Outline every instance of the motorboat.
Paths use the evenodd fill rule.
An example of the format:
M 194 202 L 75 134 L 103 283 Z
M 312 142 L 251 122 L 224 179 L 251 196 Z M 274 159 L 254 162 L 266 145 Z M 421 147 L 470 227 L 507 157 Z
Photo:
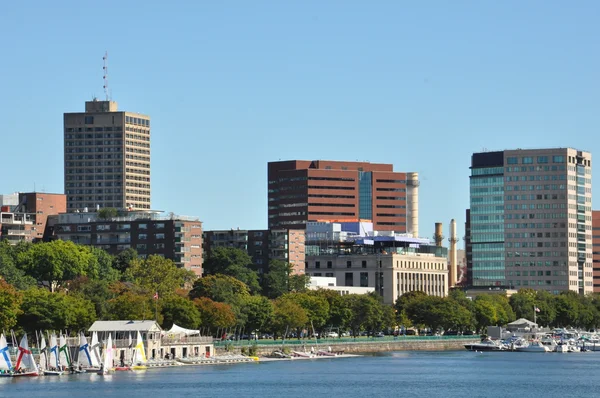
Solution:
M 551 349 L 547 346 L 546 346 L 539 341 L 531 341 L 533 342 L 526 343 L 520 346 L 516 347 L 515 346 L 515 351 L 520 352 L 551 352 Z
M 484 340 L 479 343 L 467 344 L 463 346 L 468 350 L 473 351 L 499 351 L 504 350 L 504 347 L 502 346 L 498 343 L 492 340 L 488 339 L 487 339 L 485 340 Z

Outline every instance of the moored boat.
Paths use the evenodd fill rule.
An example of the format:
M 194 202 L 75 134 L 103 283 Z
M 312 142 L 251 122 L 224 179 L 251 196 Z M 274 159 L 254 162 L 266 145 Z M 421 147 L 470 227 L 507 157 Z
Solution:
M 504 349 L 500 344 L 490 339 L 487 339 L 480 342 L 481 343 L 465 344 L 464 346 L 467 350 L 476 351 L 500 351 Z

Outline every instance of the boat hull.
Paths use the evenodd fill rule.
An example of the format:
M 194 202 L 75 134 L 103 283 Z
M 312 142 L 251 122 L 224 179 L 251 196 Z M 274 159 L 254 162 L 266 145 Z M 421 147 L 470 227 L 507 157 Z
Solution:
M 463 346 L 465 347 L 465 349 L 472 351 L 502 351 L 501 347 L 497 346 L 486 345 L 472 344 L 467 344 Z
M 46 376 L 59 376 L 63 375 L 64 372 L 62 371 L 54 371 L 46 370 L 42 373 Z

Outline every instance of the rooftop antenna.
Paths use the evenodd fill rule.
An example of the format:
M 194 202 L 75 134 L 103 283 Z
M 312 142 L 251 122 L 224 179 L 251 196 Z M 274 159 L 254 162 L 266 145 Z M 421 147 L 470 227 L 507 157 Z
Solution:
M 108 64 L 107 66 L 108 58 L 108 54 L 106 50 L 104 57 L 103 55 L 103 87 L 106 98 L 106 101 L 109 101 L 108 80 Z

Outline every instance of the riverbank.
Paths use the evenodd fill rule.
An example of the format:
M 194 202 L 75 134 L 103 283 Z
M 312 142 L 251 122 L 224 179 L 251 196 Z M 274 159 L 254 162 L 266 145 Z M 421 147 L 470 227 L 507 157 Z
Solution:
M 330 349 L 335 352 L 342 352 L 350 354 L 370 353 L 400 351 L 433 351 L 464 350 L 464 345 L 480 342 L 479 336 L 471 337 L 467 338 L 411 338 L 385 339 L 359 339 L 355 340 L 351 339 L 335 340 L 323 340 L 316 343 L 315 340 L 297 341 L 286 341 L 284 345 L 280 342 L 268 341 L 245 341 L 235 345 L 215 345 L 215 351 L 217 356 L 229 353 L 241 353 L 242 349 L 247 350 L 251 346 L 256 345 L 256 355 L 261 356 L 265 356 L 270 355 L 273 351 L 285 349 L 303 351 L 310 351 L 311 347 L 317 350 Z

